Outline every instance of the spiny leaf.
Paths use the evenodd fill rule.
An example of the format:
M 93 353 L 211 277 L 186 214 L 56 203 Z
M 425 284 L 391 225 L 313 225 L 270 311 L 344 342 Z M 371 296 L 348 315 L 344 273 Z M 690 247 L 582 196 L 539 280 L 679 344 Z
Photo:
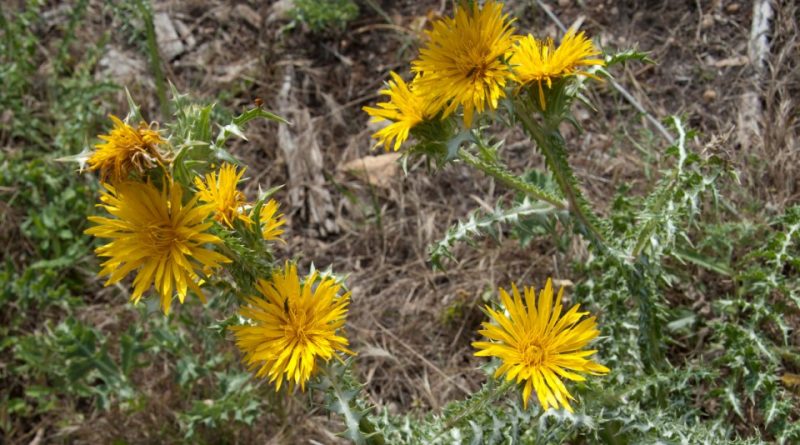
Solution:
M 430 260 L 434 268 L 443 269 L 442 258 L 454 259 L 451 249 L 459 242 L 468 241 L 478 236 L 489 233 L 496 227 L 506 224 L 512 224 L 517 222 L 525 216 L 538 215 L 547 215 L 556 213 L 554 207 L 549 204 L 541 202 L 531 202 L 527 197 L 521 203 L 504 209 L 499 203 L 491 214 L 478 210 L 471 213 L 466 222 L 460 222 L 448 230 L 443 239 L 433 244 L 429 248 Z

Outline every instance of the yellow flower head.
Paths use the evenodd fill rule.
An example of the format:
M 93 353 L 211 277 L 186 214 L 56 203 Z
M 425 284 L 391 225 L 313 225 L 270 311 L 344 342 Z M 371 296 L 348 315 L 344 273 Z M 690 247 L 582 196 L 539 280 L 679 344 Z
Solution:
M 152 183 L 124 182 L 114 185 L 104 184 L 106 190 L 101 197 L 101 206 L 114 217 L 91 216 L 87 219 L 96 224 L 84 233 L 112 241 L 96 249 L 97 256 L 108 258 L 102 265 L 99 276 L 109 275 L 106 286 L 116 283 L 133 271 L 137 271 L 133 284 L 132 302 L 137 303 L 144 292 L 154 285 L 161 298 L 161 306 L 165 314 L 169 313 L 174 291 L 178 293 L 179 301 L 183 303 L 189 287 L 205 302 L 195 271 L 198 267 L 213 269 L 231 260 L 203 246 L 210 244 L 218 244 L 222 242 L 218 237 L 207 232 L 212 223 L 206 221 L 213 210 L 212 205 L 197 206 L 197 196 L 184 206 L 182 202 L 183 192 L 179 183 L 173 182 L 168 190 L 159 191 Z
M 426 101 L 417 93 L 414 80 L 409 86 L 396 72 L 390 72 L 392 80 L 388 81 L 389 88 L 380 91 L 380 93 L 389 97 L 389 102 L 382 102 L 377 104 L 377 108 L 373 107 L 363 107 L 364 111 L 372 117 L 371 122 L 391 121 L 391 123 L 371 136 L 378 140 L 375 146 L 382 146 L 388 151 L 394 140 L 393 150 L 397 151 L 404 141 L 408 139 L 409 133 L 413 127 L 436 114 L 436 110 L 432 108 L 430 103 Z
M 94 145 L 96 149 L 88 159 L 89 170 L 94 171 L 99 169 L 103 181 L 109 180 L 115 183 L 123 181 L 127 178 L 130 172 L 134 170 L 141 173 L 155 165 L 154 161 L 161 158 L 157 146 L 165 142 L 157 132 L 144 123 L 140 123 L 139 128 L 134 128 L 128 125 L 115 116 L 111 115 L 114 126 L 110 134 L 97 136 L 106 143 Z
M 282 213 L 278 213 L 279 205 L 275 200 L 271 199 L 262 205 L 260 213 L 260 223 L 261 223 L 263 239 L 268 241 L 280 239 L 280 235 L 285 231 L 281 228 L 286 222 Z M 254 208 L 250 215 L 251 220 L 254 219 Z
M 244 194 L 236 188 L 244 173 L 245 169 L 237 171 L 236 166 L 223 162 L 218 174 L 214 172 L 206 174 L 205 181 L 199 177 L 195 177 L 194 183 L 198 190 L 199 200 L 206 203 L 213 204 L 215 211 L 215 219 L 231 228 L 235 219 L 239 219 L 249 224 L 251 219 L 241 211 L 246 202 Z
M 350 294 L 338 295 L 341 287 L 330 277 L 320 278 L 315 271 L 301 284 L 297 274 L 296 266 L 287 263 L 283 271 L 276 271 L 270 281 L 259 279 L 257 286 L 260 296 L 247 298 L 249 305 L 241 308 L 238 314 L 251 320 L 251 324 L 229 327 L 235 334 L 237 347 L 244 353 L 244 362 L 260 377 L 268 376 L 278 391 L 284 380 L 291 386 L 298 385 L 304 390 L 306 382 L 316 373 L 319 358 L 328 362 L 338 351 L 354 355 L 348 348 L 348 340 L 342 335 L 348 308 Z
M 539 292 L 538 305 L 534 289 L 526 287 L 524 291 L 524 303 L 516 286 L 512 284 L 513 299 L 502 287 L 499 291 L 503 306 L 509 315 L 486 306 L 487 312 L 497 324 L 482 322 L 483 329 L 478 332 L 491 341 L 475 341 L 472 346 L 479 350 L 475 356 L 497 356 L 502 363 L 495 372 L 495 379 L 504 374 L 507 381 L 515 379 L 517 383 L 525 382 L 522 399 L 526 408 L 531 393 L 534 389 L 543 409 L 563 407 L 572 413 L 568 399 L 574 399 L 567 390 L 560 378 L 583 382 L 584 377 L 576 373 L 605 374 L 609 369 L 592 361 L 588 357 L 597 352 L 596 350 L 580 350 L 599 335 L 594 317 L 579 320 L 588 312 L 578 312 L 579 305 L 574 306 L 562 316 L 561 298 L 563 293 L 563 287 L 554 301 L 551 279 L 547 280 L 545 288 Z
M 457 8 L 454 18 L 445 18 L 433 24 L 433 28 L 426 32 L 429 38 L 427 45 L 420 52 L 419 58 L 412 62 L 412 70 L 422 75 L 416 83 L 420 95 L 436 110 L 444 110 L 445 117 L 452 113 L 459 105 L 463 106 L 465 124 L 471 127 L 474 111 L 483 112 L 485 108 L 496 109 L 500 98 L 505 94 L 504 87 L 513 74 L 503 58 L 511 49 L 514 38 L 508 14 L 502 14 L 502 4 L 488 0 L 482 9 L 474 2 L 471 10 L 462 5 Z
M 549 38 L 545 41 L 539 41 L 531 35 L 519 39 L 508 62 L 514 67 L 515 78 L 520 84 L 526 85 L 537 81 L 539 88 L 540 103 L 545 106 L 543 82 L 550 88 L 554 79 L 578 74 L 589 75 L 588 73 L 578 70 L 580 66 L 604 65 L 604 60 L 589 58 L 602 54 L 582 32 L 576 34 L 575 29 L 570 29 L 563 38 L 559 47 L 555 48 L 553 40 Z

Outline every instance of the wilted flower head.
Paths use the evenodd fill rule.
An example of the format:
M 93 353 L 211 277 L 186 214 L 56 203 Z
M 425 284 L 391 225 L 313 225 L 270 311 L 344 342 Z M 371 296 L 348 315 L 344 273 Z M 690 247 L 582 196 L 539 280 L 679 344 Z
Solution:
M 192 198 L 186 205 L 182 204 L 183 190 L 177 181 L 160 191 L 150 183 L 122 182 L 115 185 L 104 184 L 106 191 L 101 195 L 101 205 L 112 217 L 91 216 L 87 219 L 97 225 L 85 230 L 87 234 L 112 241 L 96 249 L 97 256 L 107 257 L 99 276 L 109 276 L 106 286 L 116 283 L 135 270 L 131 300 L 137 303 L 152 284 L 161 297 L 161 306 L 164 313 L 168 315 L 173 296 L 176 291 L 182 304 L 190 288 L 205 302 L 196 271 L 200 268 L 214 269 L 231 260 L 205 246 L 222 242 L 218 237 L 207 232 L 213 223 L 208 220 L 214 206 L 196 205 L 197 197 Z
M 420 75 L 416 83 L 419 94 L 436 110 L 444 110 L 445 117 L 455 111 L 459 105 L 463 107 L 465 125 L 471 126 L 474 112 L 497 108 L 499 99 L 505 95 L 504 88 L 512 73 L 504 58 L 511 49 L 513 41 L 513 30 L 508 15 L 502 13 L 502 4 L 488 0 L 481 9 L 475 1 L 470 9 L 465 5 L 458 6 L 454 18 L 444 18 L 434 23 L 433 28 L 426 33 L 430 39 L 421 51 L 418 59 L 412 62 L 412 70 Z
M 594 316 L 581 320 L 588 312 L 578 312 L 579 304 L 574 306 L 562 316 L 562 288 L 554 300 L 552 282 L 548 279 L 544 289 L 539 292 L 538 303 L 534 289 L 526 287 L 524 291 L 524 302 L 516 286 L 512 284 L 513 299 L 502 287 L 499 291 L 503 307 L 508 314 L 485 307 L 494 323 L 484 322 L 479 333 L 491 341 L 475 341 L 472 346 L 479 350 L 475 356 L 497 356 L 502 362 L 495 373 L 495 379 L 504 374 L 507 381 L 514 380 L 518 383 L 525 383 L 522 396 L 525 407 L 534 390 L 543 409 L 563 407 L 569 411 L 573 411 L 567 399 L 573 399 L 561 379 L 582 381 L 586 379 L 577 372 L 593 374 L 605 374 L 610 370 L 588 358 L 597 350 L 582 350 L 589 342 L 599 335 Z
M 89 171 L 100 170 L 101 180 L 116 183 L 126 180 L 132 171 L 142 173 L 147 169 L 155 166 L 157 160 L 161 158 L 157 146 L 166 142 L 160 136 L 158 132 L 145 123 L 140 123 L 138 128 L 134 128 L 125 123 L 112 114 L 110 118 L 114 124 L 112 131 L 107 135 L 98 135 L 105 143 L 95 145 L 96 150 L 91 154 L 88 160 Z
M 513 68 L 516 80 L 524 86 L 534 82 L 538 84 L 540 104 L 545 108 L 545 99 L 543 86 L 552 87 L 553 80 L 564 77 L 578 74 L 589 75 L 585 72 L 578 69 L 583 66 L 604 65 L 604 60 L 590 58 L 602 54 L 582 32 L 576 34 L 575 29 L 570 29 L 563 38 L 560 45 L 556 48 L 552 39 L 548 38 L 546 41 L 539 41 L 531 35 L 519 39 L 515 46 L 509 61 Z
M 318 369 L 320 359 L 326 361 L 336 356 L 337 352 L 353 354 L 347 347 L 349 341 L 342 335 L 348 308 L 350 293 L 339 295 L 341 287 L 332 277 L 320 277 L 315 271 L 301 283 L 295 265 L 287 263 L 283 271 L 276 271 L 270 280 L 258 280 L 257 288 L 261 296 L 247 298 L 248 305 L 241 308 L 238 314 L 250 320 L 251 324 L 230 327 L 235 334 L 237 347 L 244 353 L 244 360 L 251 370 L 255 370 L 258 377 L 269 377 L 269 381 L 279 390 L 284 380 L 292 386 L 299 385 L 304 391 L 305 385 Z

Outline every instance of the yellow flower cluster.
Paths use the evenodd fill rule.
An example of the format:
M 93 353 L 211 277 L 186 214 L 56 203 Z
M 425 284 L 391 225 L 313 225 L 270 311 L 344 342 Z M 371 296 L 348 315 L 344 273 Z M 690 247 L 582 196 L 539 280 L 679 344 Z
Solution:
M 107 191 L 101 196 L 101 206 L 114 218 L 90 216 L 89 220 L 97 225 L 86 230 L 87 234 L 112 241 L 96 249 L 97 256 L 107 257 L 99 274 L 109 276 L 106 286 L 118 282 L 130 272 L 137 271 L 131 301 L 138 302 L 143 294 L 153 284 L 161 297 L 161 307 L 165 314 L 169 313 L 174 290 L 177 294 L 182 304 L 190 287 L 204 302 L 204 295 L 200 289 L 196 271 L 200 268 L 215 269 L 231 260 L 203 246 L 221 244 L 220 238 L 208 232 L 212 222 L 206 222 L 213 208 L 208 205 L 197 205 L 197 195 L 187 203 L 183 203 L 183 189 L 179 183 L 173 182 L 168 189 L 160 190 L 151 183 L 127 181 L 115 185 L 103 184 Z
M 167 151 L 160 151 L 160 147 L 169 145 L 152 124 L 141 123 L 137 129 L 111 115 L 114 127 L 109 134 L 98 136 L 105 142 L 97 145 L 88 160 L 89 170 L 99 170 L 104 191 L 99 204 L 110 216 L 91 216 L 88 220 L 94 224 L 85 233 L 110 241 L 96 249 L 96 255 L 106 258 L 99 274 L 108 277 L 105 286 L 117 283 L 131 273 L 135 273 L 131 300 L 137 302 L 152 285 L 160 296 L 162 311 L 168 315 L 175 293 L 182 304 L 190 288 L 204 302 L 201 274 L 207 276 L 231 260 L 210 247 L 222 245 L 222 239 L 212 232 L 213 219 L 230 228 L 236 218 L 251 226 L 254 214 L 245 214 L 246 204 L 244 194 L 236 188 L 244 172 L 224 163 L 219 171 L 207 174 L 205 179 L 195 178 L 196 193 L 187 196 L 184 185 L 173 179 L 168 166 L 172 161 Z M 263 237 L 267 240 L 279 239 L 285 222 L 276 202 L 271 200 L 261 207 L 260 220 Z M 157 166 L 162 168 L 161 173 L 151 175 L 161 186 L 156 186 L 147 172 Z
M 230 228 L 234 228 L 234 220 L 239 219 L 248 226 L 253 223 L 255 207 L 247 203 L 244 194 L 236 188 L 245 171 L 244 168 L 238 171 L 235 166 L 224 162 L 218 172 L 211 172 L 205 176 L 205 181 L 199 177 L 194 178 L 200 201 L 208 203 L 214 206 L 214 219 Z M 286 222 L 283 214 L 278 213 L 278 204 L 275 200 L 271 199 L 261 207 L 260 216 L 262 235 L 265 240 L 277 240 L 283 232 L 281 228 Z M 246 207 L 252 207 L 250 214 L 246 213 Z
M 89 159 L 90 170 L 100 170 L 103 189 L 99 205 L 109 216 L 89 216 L 89 221 L 94 224 L 85 233 L 109 241 L 95 250 L 104 261 L 99 275 L 108 277 L 106 285 L 116 284 L 130 274 L 134 274 L 131 300 L 136 304 L 152 286 L 160 296 L 162 311 L 168 315 L 175 293 L 182 304 L 190 289 L 204 302 L 203 279 L 232 260 L 214 249 L 224 243 L 217 234 L 219 230 L 244 228 L 257 230 L 264 240 L 279 240 L 286 222 L 277 202 L 271 199 L 258 206 L 247 202 L 245 194 L 237 188 L 246 170 L 227 163 L 184 186 L 171 175 L 169 150 L 159 151 L 159 146 L 169 145 L 151 125 L 141 124 L 135 129 L 112 115 L 114 127 L 110 134 L 100 136 L 104 143 L 98 144 Z M 339 353 L 353 354 L 343 333 L 350 295 L 340 295 L 341 287 L 333 278 L 313 273 L 301 282 L 295 265 L 287 263 L 283 270 L 274 272 L 269 280 L 257 279 L 256 288 L 260 296 L 246 298 L 247 303 L 238 312 L 250 323 L 231 327 L 246 362 L 261 377 L 268 377 L 278 391 L 285 380 L 291 388 L 297 386 L 304 390 L 307 382 L 317 373 L 319 361 L 328 361 Z M 191 186 L 196 190 L 191 196 L 185 190 Z M 160 171 L 148 171 L 160 166 Z M 252 227 L 258 220 L 260 227 Z
M 461 107 L 465 126 L 471 127 L 476 113 L 497 109 L 499 100 L 506 96 L 506 86 L 513 81 L 518 84 L 518 90 L 537 83 L 541 107 L 545 108 L 544 87 L 551 88 L 555 79 L 587 73 L 578 69 L 584 66 L 605 64 L 602 60 L 590 58 L 601 53 L 584 34 L 569 30 L 557 48 L 549 37 L 545 42 L 531 36 L 514 35 L 513 20 L 502 11 L 503 4 L 490 0 L 482 8 L 474 1 L 471 7 L 463 4 L 457 7 L 454 16 L 440 19 L 425 33 L 428 39 L 418 58 L 411 63 L 411 70 L 416 76 L 408 85 L 393 71 L 387 88 L 381 91 L 390 101 L 362 109 L 372 117 L 372 122 L 389 121 L 389 125 L 375 133 L 376 145 L 397 150 L 408 139 L 411 129 L 423 122 L 437 116 L 444 119 Z
M 278 392 L 284 380 L 292 387 L 298 384 L 303 391 L 306 383 L 317 372 L 318 358 L 327 361 L 334 357 L 341 360 L 336 353 L 355 354 L 348 349 L 348 340 L 342 335 L 350 297 L 349 292 L 339 295 L 341 287 L 332 277 L 320 277 L 315 271 L 301 283 L 295 265 L 287 263 L 282 273 L 274 273 L 271 280 L 259 280 L 256 286 L 260 296 L 247 298 L 248 305 L 240 309 L 239 315 L 251 320 L 251 324 L 234 326 L 230 328 L 235 334 L 237 347 L 244 353 L 244 362 L 260 377 L 268 377 Z
M 246 171 L 224 162 L 217 170 L 181 182 L 174 178 L 169 138 L 163 139 L 155 124 L 140 123 L 136 129 L 112 115 L 113 128 L 87 160 L 90 170 L 99 171 L 104 190 L 99 205 L 109 216 L 91 216 L 87 233 L 108 242 L 95 250 L 103 260 L 100 276 L 107 276 L 106 286 L 116 284 L 133 273 L 131 301 L 138 302 L 152 286 L 159 295 L 162 311 L 168 315 L 175 294 L 182 304 L 190 290 L 205 302 L 201 287 L 210 275 L 233 260 L 219 251 L 230 231 L 249 229 L 265 240 L 279 240 L 286 221 L 274 199 L 255 207 L 238 187 Z M 569 29 L 558 47 L 551 41 L 516 35 L 508 14 L 503 14 L 503 4 L 489 0 L 481 8 L 477 2 L 457 7 L 454 16 L 437 20 L 426 34 L 428 39 L 411 68 L 415 78 L 408 83 L 393 71 L 383 93 L 389 100 L 364 109 L 375 122 L 389 122 L 373 135 L 379 146 L 397 151 L 418 125 L 462 112 L 464 127 L 471 128 L 477 114 L 497 109 L 502 98 L 523 91 L 536 95 L 543 110 L 548 91 L 560 79 L 578 75 L 592 76 L 581 68 L 605 63 L 595 57 L 601 53 L 584 34 Z M 334 278 L 314 272 L 301 280 L 295 264 L 287 263 L 268 278 L 255 280 L 256 296 L 247 296 L 238 314 L 248 321 L 230 328 L 247 366 L 259 377 L 268 378 L 278 391 L 284 385 L 303 389 L 324 363 L 352 352 L 343 331 L 351 297 Z M 583 381 L 585 374 L 604 375 L 610 370 L 591 358 L 598 351 L 585 349 L 599 334 L 596 321 L 576 305 L 565 311 L 562 305 L 563 287 L 555 297 L 550 279 L 538 294 L 531 288 L 499 289 L 501 308 L 485 307 L 489 319 L 479 332 L 486 340 L 473 342 L 477 356 L 494 357 L 501 362 L 494 375 L 521 386 L 525 408 L 534 392 L 542 409 L 561 408 L 571 411 L 573 398 L 562 380 Z
M 538 302 L 534 288 L 524 288 L 524 300 L 516 286 L 512 285 L 512 297 L 502 287 L 499 292 L 504 311 L 497 311 L 488 306 L 484 309 L 496 324 L 484 322 L 479 333 L 491 341 L 475 341 L 472 346 L 479 350 L 475 355 L 499 358 L 502 363 L 495 372 L 495 378 L 505 375 L 505 380 L 523 383 L 523 403 L 527 407 L 528 400 L 534 390 L 543 409 L 563 407 L 572 413 L 572 408 L 567 400 L 573 399 L 561 379 L 582 381 L 586 379 L 577 372 L 596 374 L 608 373 L 609 369 L 588 359 L 597 350 L 582 350 L 588 343 L 599 335 L 594 316 L 581 320 L 588 312 L 579 312 L 579 305 L 575 305 L 562 315 L 563 286 L 554 300 L 552 281 L 548 279 L 544 289 L 539 292 Z

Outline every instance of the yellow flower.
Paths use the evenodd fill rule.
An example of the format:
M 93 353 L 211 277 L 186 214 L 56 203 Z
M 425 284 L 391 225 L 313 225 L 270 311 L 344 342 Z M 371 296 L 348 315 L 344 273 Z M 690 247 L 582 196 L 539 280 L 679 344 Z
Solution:
M 280 239 L 280 235 L 285 231 L 281 228 L 286 222 L 283 214 L 278 213 L 279 205 L 275 200 L 271 199 L 262 205 L 260 213 L 260 221 L 262 229 L 263 238 L 266 240 L 276 240 Z M 251 213 L 250 219 L 254 219 L 253 211 Z
M 169 313 L 174 289 L 182 304 L 190 287 L 205 303 L 205 297 L 200 289 L 196 268 L 213 269 L 231 260 L 218 253 L 203 247 L 208 244 L 218 244 L 222 242 L 218 237 L 207 232 L 212 223 L 206 221 L 213 210 L 213 205 L 198 206 L 196 196 L 186 205 L 182 204 L 183 191 L 178 182 L 172 183 L 169 189 L 160 191 L 151 183 L 123 182 L 116 185 L 103 184 L 107 191 L 102 194 L 100 207 L 105 208 L 114 218 L 94 216 L 87 218 L 96 225 L 84 232 L 111 241 L 96 249 L 97 256 L 108 258 L 103 264 L 99 276 L 109 276 L 106 286 L 116 283 L 133 271 L 137 271 L 133 284 L 132 302 L 137 303 L 145 291 L 153 284 L 161 298 L 161 307 L 165 314 Z
M 512 284 L 513 300 L 502 287 L 499 291 L 503 306 L 510 316 L 486 306 L 487 312 L 497 324 L 482 322 L 483 329 L 478 332 L 491 341 L 475 341 L 472 346 L 479 350 L 475 356 L 497 356 L 502 362 L 495 373 L 495 379 L 504 374 L 507 381 L 515 379 L 518 384 L 524 381 L 523 400 L 526 409 L 529 397 L 534 389 L 543 409 L 556 408 L 560 405 L 572 413 L 572 409 L 567 399 L 573 399 L 560 378 L 576 381 L 584 381 L 584 377 L 576 373 L 605 374 L 609 369 L 592 361 L 588 357 L 597 352 L 596 350 L 580 350 L 599 335 L 594 317 L 580 320 L 588 312 L 578 312 L 579 305 L 574 306 L 562 316 L 561 298 L 563 293 L 562 287 L 554 301 L 551 279 L 547 280 L 545 288 L 540 291 L 537 305 L 534 288 L 524 288 L 524 303 L 516 286 Z
M 214 172 L 206 174 L 205 181 L 199 177 L 195 177 L 194 183 L 198 190 L 199 200 L 206 203 L 213 204 L 215 211 L 215 219 L 231 228 L 235 219 L 239 219 L 249 224 L 252 220 L 242 211 L 246 201 L 244 194 L 236 188 L 244 173 L 245 169 L 237 171 L 236 166 L 223 162 L 218 174 Z
M 459 105 L 463 106 L 465 124 L 471 127 L 474 111 L 483 112 L 485 108 L 496 109 L 500 98 L 505 95 L 504 87 L 513 74 L 503 58 L 511 49 L 513 41 L 511 22 L 502 12 L 502 4 L 488 0 L 481 10 L 474 1 L 471 11 L 464 6 L 457 7 L 454 18 L 445 18 L 433 24 L 433 28 L 426 32 L 430 39 L 426 47 L 421 50 L 419 58 L 412 62 L 412 70 L 421 75 L 416 84 L 420 95 L 436 110 L 444 109 L 444 117 L 452 113 Z
M 303 391 L 306 383 L 316 372 L 319 358 L 328 362 L 338 351 L 354 355 L 348 348 L 348 340 L 342 335 L 350 297 L 349 292 L 339 296 L 340 286 L 330 277 L 320 277 L 315 271 L 301 284 L 297 274 L 296 266 L 287 263 L 283 271 L 276 271 L 270 281 L 259 279 L 256 287 L 262 296 L 247 298 L 249 305 L 241 308 L 238 314 L 251 320 L 251 324 L 229 327 L 235 334 L 237 347 L 244 353 L 244 360 L 251 370 L 255 370 L 258 377 L 268 376 L 278 391 L 284 380 L 291 386 L 299 385 Z
M 590 76 L 590 74 L 578 70 L 580 66 L 605 65 L 603 60 L 589 58 L 601 54 L 601 53 L 585 35 L 581 32 L 577 34 L 574 29 L 570 29 L 563 38 L 559 47 L 555 48 L 553 40 L 549 38 L 544 42 L 538 40 L 531 35 L 519 39 L 508 62 L 514 67 L 515 79 L 524 86 L 533 82 L 538 82 L 540 103 L 545 107 L 545 101 L 543 87 L 543 82 L 550 88 L 554 79 L 580 74 Z
M 98 137 L 107 142 L 95 145 L 96 150 L 92 153 L 88 160 L 89 170 L 94 171 L 99 169 L 102 181 L 110 180 L 115 183 L 126 180 L 131 171 L 142 173 L 148 168 L 155 166 L 155 161 L 161 159 L 157 146 L 165 142 L 157 132 L 144 123 L 140 123 L 139 128 L 134 128 L 128 125 L 112 114 L 109 118 L 114 122 L 114 127 L 109 135 L 99 135 Z
M 388 151 L 394 140 L 393 150 L 397 151 L 408 138 L 410 131 L 413 127 L 436 114 L 435 110 L 417 93 L 414 80 L 409 86 L 396 72 L 390 72 L 392 80 L 388 81 L 389 88 L 380 91 L 381 94 L 389 96 L 389 102 L 382 102 L 377 104 L 378 108 L 372 107 L 363 107 L 364 111 L 372 117 L 371 122 L 391 121 L 391 123 L 371 136 L 378 140 L 375 146 L 382 146 Z

